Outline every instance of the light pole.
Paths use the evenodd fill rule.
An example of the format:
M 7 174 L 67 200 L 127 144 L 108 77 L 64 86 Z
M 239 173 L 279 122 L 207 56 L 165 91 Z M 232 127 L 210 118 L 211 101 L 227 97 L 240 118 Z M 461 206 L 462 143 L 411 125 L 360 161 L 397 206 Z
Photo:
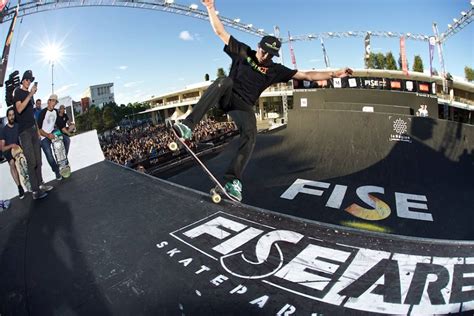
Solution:
M 51 83 L 52 87 L 51 94 L 54 94 L 54 60 L 51 60 L 51 69 L 52 85 Z

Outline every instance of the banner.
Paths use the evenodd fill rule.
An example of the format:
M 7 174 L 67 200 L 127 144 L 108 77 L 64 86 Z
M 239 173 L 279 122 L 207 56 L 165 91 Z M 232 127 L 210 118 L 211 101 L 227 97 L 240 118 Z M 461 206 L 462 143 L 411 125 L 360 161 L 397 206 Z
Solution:
M 403 35 L 400 39 L 400 52 L 402 64 L 402 69 L 404 73 L 404 74 L 408 76 L 408 69 L 406 55 L 405 42 L 405 38 Z
M 11 42 L 12 41 L 14 29 L 18 14 L 19 6 L 18 4 L 9 30 L 6 39 L 5 44 L 2 56 L 0 67 L 0 87 L 3 87 L 4 83 L 4 81 L 7 69 L 8 60 Z
M 326 66 L 326 68 L 330 68 L 330 64 L 329 60 L 325 47 L 322 37 L 321 39 L 321 44 L 323 52 L 325 64 Z
M 364 58 L 365 68 L 368 69 L 368 67 L 370 56 L 371 51 L 370 40 L 370 33 L 367 33 L 364 40 L 365 44 L 365 53 Z
M 292 63 L 294 67 L 294 69 L 297 69 L 296 60 L 293 48 L 291 43 L 291 39 L 290 32 L 288 32 L 289 42 L 290 52 Z
M 429 40 L 429 49 L 430 67 L 430 76 L 434 75 L 433 74 L 433 70 L 432 65 L 434 54 L 434 47 L 436 42 L 435 37 L 430 37 Z

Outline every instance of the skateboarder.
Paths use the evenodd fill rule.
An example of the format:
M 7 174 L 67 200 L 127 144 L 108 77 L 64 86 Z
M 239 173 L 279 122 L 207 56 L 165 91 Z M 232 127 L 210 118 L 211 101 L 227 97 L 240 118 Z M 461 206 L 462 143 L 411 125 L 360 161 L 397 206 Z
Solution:
M 56 136 L 53 134 L 53 130 L 58 126 L 59 115 L 58 110 L 54 108 L 58 102 L 58 98 L 56 94 L 52 94 L 49 98 L 47 102 L 48 102 L 47 107 L 43 109 L 40 113 L 38 120 L 38 126 L 41 137 L 41 147 L 53 172 L 55 173 L 57 181 L 62 179 L 60 172 L 59 167 L 53 155 L 52 148 L 52 142 Z M 64 142 L 65 146 L 66 148 L 66 142 Z
M 42 161 L 40 143 L 37 126 L 34 116 L 34 104 L 33 97 L 37 91 L 37 85 L 31 83 L 35 80 L 31 70 L 27 70 L 23 75 L 21 82 L 21 87 L 14 90 L 13 97 L 16 121 L 19 125 L 19 140 L 28 164 L 28 173 L 33 193 L 33 199 L 40 199 L 47 196 L 47 192 L 54 188 L 48 185 L 43 184 L 42 171 L 41 172 Z
M 14 111 L 12 107 L 7 109 L 7 123 L 0 132 L 0 146 L 10 166 L 10 170 L 12 177 L 18 188 L 19 196 L 20 200 L 24 198 L 24 190 L 20 181 L 20 178 L 15 163 L 15 159 L 12 154 L 12 149 L 19 147 L 18 130 L 19 127 L 17 123 L 15 123 L 15 115 Z
M 237 40 L 227 32 L 219 19 L 214 6 L 214 0 L 202 0 L 203 4 L 207 9 L 211 26 L 216 34 L 224 43 L 224 52 L 228 54 L 232 61 L 229 77 L 219 78 L 211 84 L 195 106 L 192 112 L 181 122 L 176 123 L 173 127 L 181 138 L 192 139 L 192 131 L 209 109 L 214 106 L 218 106 L 232 117 L 240 132 L 240 144 L 237 153 L 231 162 L 224 177 L 226 181 L 225 188 L 230 195 L 238 200 L 242 200 L 242 174 L 250 158 L 254 148 L 257 132 L 254 106 L 262 92 L 270 85 L 281 82 L 287 82 L 292 79 L 312 81 L 346 77 L 352 74 L 352 69 L 346 68 L 336 71 L 304 71 L 293 70 L 272 61 L 273 56 L 279 56 L 281 42 L 274 36 L 264 36 L 257 46 L 256 50 L 252 50 L 249 46 Z

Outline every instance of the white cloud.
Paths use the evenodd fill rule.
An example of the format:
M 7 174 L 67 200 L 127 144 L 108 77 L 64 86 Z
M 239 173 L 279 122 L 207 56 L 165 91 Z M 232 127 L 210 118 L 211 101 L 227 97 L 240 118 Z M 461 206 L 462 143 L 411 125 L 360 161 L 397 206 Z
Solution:
M 64 85 L 57 89 L 55 89 L 55 94 L 56 94 L 60 97 L 65 95 L 67 91 L 72 90 L 70 89 L 79 85 L 77 83 L 73 83 L 73 84 Z
M 123 66 L 116 67 L 121 70 L 125 70 L 129 67 L 125 65 L 121 65 Z
M 136 81 L 134 82 L 130 82 L 126 83 L 123 85 L 125 88 L 129 88 L 137 86 L 143 83 L 145 81 Z
M 28 31 L 23 38 L 21 42 L 20 47 L 24 47 L 23 46 L 26 40 L 29 36 L 31 32 L 32 31 Z
M 182 40 L 186 41 L 190 41 L 194 40 L 193 36 L 188 32 L 190 31 L 184 31 L 180 32 L 179 38 Z

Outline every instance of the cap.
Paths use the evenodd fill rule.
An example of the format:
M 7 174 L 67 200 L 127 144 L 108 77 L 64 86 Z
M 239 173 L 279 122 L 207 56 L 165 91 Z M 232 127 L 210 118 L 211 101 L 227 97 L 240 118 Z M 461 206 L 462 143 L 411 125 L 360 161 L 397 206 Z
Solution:
M 48 99 L 49 100 L 55 100 L 57 103 L 58 99 L 58 98 L 56 94 L 52 94 Z
M 34 81 L 35 77 L 34 78 L 32 71 L 30 70 L 28 70 L 24 72 L 21 82 L 22 81 L 26 79 L 29 79 L 30 81 Z
M 259 44 L 260 48 L 264 50 L 266 52 L 274 56 L 278 56 L 279 58 L 279 49 L 281 48 L 281 44 L 280 40 L 273 36 L 264 36 L 260 42 Z

